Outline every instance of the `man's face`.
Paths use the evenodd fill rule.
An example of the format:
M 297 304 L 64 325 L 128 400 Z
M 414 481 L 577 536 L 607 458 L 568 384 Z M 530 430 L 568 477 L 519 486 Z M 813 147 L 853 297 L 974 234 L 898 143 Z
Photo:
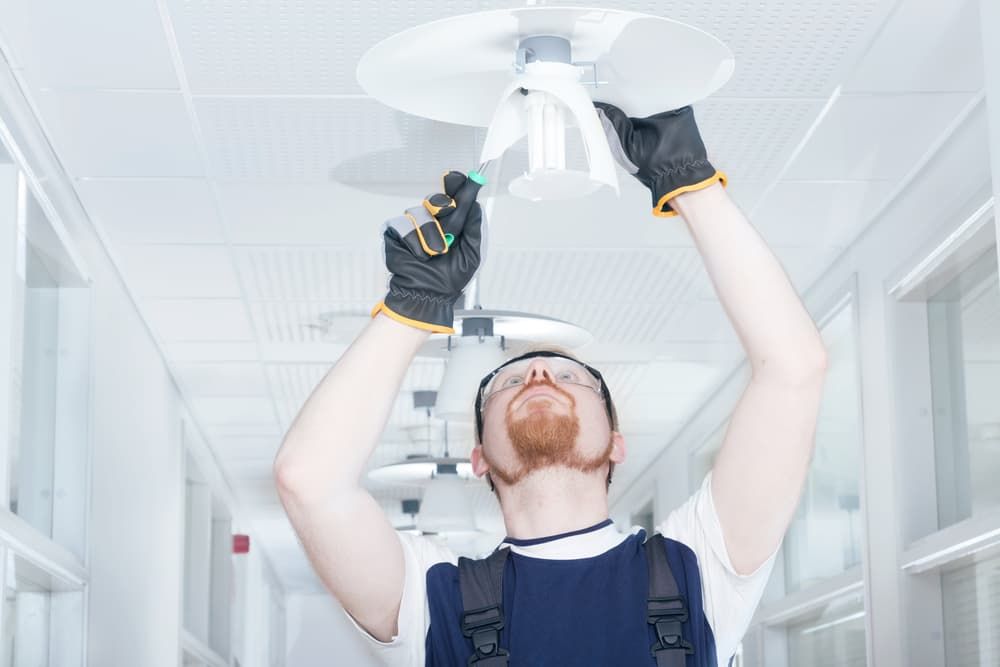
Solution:
M 563 467 L 589 472 L 605 470 L 612 455 L 613 439 L 597 379 L 575 361 L 558 357 L 532 357 L 505 367 L 486 388 L 483 405 L 483 455 L 491 474 L 508 485 L 516 484 L 531 472 L 549 467 Z

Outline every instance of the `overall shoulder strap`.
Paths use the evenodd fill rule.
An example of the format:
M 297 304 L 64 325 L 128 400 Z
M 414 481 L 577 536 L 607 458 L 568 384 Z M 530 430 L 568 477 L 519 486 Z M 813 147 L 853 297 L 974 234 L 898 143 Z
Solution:
M 658 641 L 651 646 L 651 653 L 656 659 L 658 667 L 685 667 L 687 654 L 694 654 L 694 647 L 683 638 L 682 624 L 688 620 L 688 608 L 685 596 L 680 595 L 677 583 L 668 562 L 666 540 L 659 533 L 648 537 L 644 544 L 649 575 L 649 591 L 647 605 L 647 623 L 653 626 Z
M 500 547 L 485 559 L 473 559 L 462 557 L 458 558 L 459 580 L 463 604 L 462 631 L 464 636 L 471 638 L 476 652 L 468 659 L 468 665 L 478 667 L 508 667 L 509 653 L 499 647 L 499 632 L 505 626 L 502 605 L 502 577 L 509 549 Z

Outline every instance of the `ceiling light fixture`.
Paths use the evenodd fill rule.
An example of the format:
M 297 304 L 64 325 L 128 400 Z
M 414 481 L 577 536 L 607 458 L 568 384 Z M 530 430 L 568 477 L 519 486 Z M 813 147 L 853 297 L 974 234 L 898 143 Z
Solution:
M 393 108 L 438 121 L 489 128 L 481 154 L 481 164 L 498 158 L 526 134 L 528 141 L 528 170 L 509 184 L 510 193 L 530 199 L 558 199 L 583 195 L 605 186 L 618 190 L 615 164 L 598 117 L 590 101 L 594 99 L 615 104 L 634 116 L 642 117 L 691 104 L 718 90 L 731 77 L 735 62 L 731 51 L 717 38 L 697 28 L 670 19 L 622 10 L 563 7 L 520 7 L 455 16 L 410 28 L 373 46 L 360 59 L 356 76 L 367 94 Z M 576 126 L 581 133 L 589 167 L 587 172 L 566 170 L 565 149 L 566 128 Z

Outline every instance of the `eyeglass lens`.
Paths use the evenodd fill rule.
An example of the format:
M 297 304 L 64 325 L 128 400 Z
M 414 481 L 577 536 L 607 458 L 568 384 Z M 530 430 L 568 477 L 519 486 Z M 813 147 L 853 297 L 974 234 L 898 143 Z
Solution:
M 595 391 L 599 391 L 599 381 L 586 368 L 579 363 L 572 360 L 560 357 L 548 357 L 543 360 L 548 367 L 553 380 L 558 384 L 575 384 L 587 387 Z M 497 392 L 524 385 L 527 380 L 526 376 L 530 365 L 537 358 L 527 358 L 504 367 L 500 371 L 486 386 L 484 392 L 484 401 Z

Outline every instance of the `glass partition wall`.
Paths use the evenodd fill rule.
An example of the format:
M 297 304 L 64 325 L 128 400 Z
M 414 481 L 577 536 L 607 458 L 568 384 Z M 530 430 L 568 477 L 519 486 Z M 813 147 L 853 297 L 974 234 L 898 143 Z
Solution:
M 1000 276 L 998 272 L 996 228 L 993 205 L 985 204 L 967 219 L 946 252 L 892 290 L 892 307 L 900 413 L 919 416 L 901 424 L 908 454 L 900 466 L 905 512 L 903 517 L 904 551 L 901 557 L 908 587 L 907 621 L 922 629 L 915 642 L 942 664 L 951 666 L 990 665 L 1000 663 Z
M 0 511 L 0 573 L 3 583 L 3 603 L 0 607 L 0 667 L 45 665 L 73 667 L 84 665 L 84 608 L 88 572 L 85 564 L 87 520 L 91 335 L 90 313 L 91 293 L 86 273 L 57 216 L 30 185 L 27 175 L 0 150 L 0 319 L 0 430 L 5 436 L 6 449 L 0 460 L 0 483 L 7 497 Z

